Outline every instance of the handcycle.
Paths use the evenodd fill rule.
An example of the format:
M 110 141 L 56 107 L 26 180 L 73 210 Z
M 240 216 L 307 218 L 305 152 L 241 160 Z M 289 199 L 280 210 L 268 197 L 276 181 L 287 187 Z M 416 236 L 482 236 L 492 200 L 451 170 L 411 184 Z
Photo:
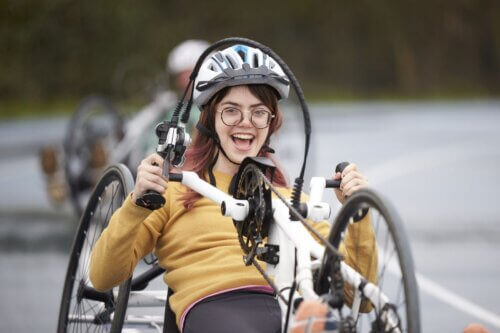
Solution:
M 347 327 L 346 320 L 354 323 L 355 331 L 362 332 L 371 329 L 376 332 L 420 332 L 418 290 L 414 274 L 411 254 L 402 224 L 394 210 L 374 190 L 360 190 L 347 201 L 336 216 L 327 243 L 332 246 L 322 246 L 307 231 L 306 223 L 290 222 L 288 201 L 277 198 L 272 200 L 274 222 L 267 226 L 262 218 L 270 213 L 268 203 L 270 192 L 274 190 L 265 177 L 260 165 L 246 163 L 239 178 L 237 199 L 213 187 L 191 172 L 182 172 L 182 183 L 201 193 L 221 205 L 226 215 L 234 218 L 247 263 L 256 263 L 255 256 L 268 260 L 267 272 L 284 314 L 284 325 L 297 299 L 326 299 L 338 292 L 345 292 L 343 283 L 335 280 L 335 267 L 339 265 L 341 277 L 354 295 L 350 306 L 346 303 L 341 306 L 333 319 Z M 88 277 L 89 259 L 93 246 L 115 210 L 133 188 L 133 177 L 124 165 L 110 166 L 97 185 L 82 217 L 72 250 L 62 300 L 58 331 L 82 330 L 119 332 L 124 327 L 163 327 L 163 316 L 139 316 L 126 313 L 136 307 L 166 306 L 167 290 L 142 291 L 152 279 L 162 274 L 164 270 L 155 263 L 145 272 L 128 280 L 108 293 L 100 293 L 93 289 Z M 370 283 L 354 269 L 345 264 L 337 251 L 331 251 L 331 247 L 338 249 L 346 236 L 357 215 L 368 209 L 377 242 L 378 263 L 376 284 Z M 328 215 L 328 205 L 321 201 L 323 189 L 330 183 L 323 178 L 316 177 L 311 180 L 311 193 L 307 203 L 308 211 L 307 217 L 319 221 Z M 373 308 L 369 313 L 359 313 L 362 301 L 368 299 Z M 266 245 L 262 244 L 262 229 L 269 228 Z M 252 210 L 254 220 L 245 219 Z M 351 249 L 351 255 L 356 255 L 357 249 Z M 302 269 L 294 273 L 298 266 Z
M 300 194 L 289 202 L 268 180 L 273 171 L 273 165 L 266 160 L 256 158 L 246 159 L 243 163 L 236 177 L 236 190 L 233 197 L 224 193 L 198 177 L 195 173 L 186 171 L 176 174 L 165 174 L 172 181 L 178 181 L 219 205 L 223 215 L 232 217 L 243 252 L 244 264 L 253 264 L 263 275 L 274 290 L 282 311 L 284 331 L 295 324 L 292 318 L 293 311 L 302 300 L 325 300 L 332 310 L 331 324 L 340 332 L 420 332 L 419 301 L 411 254 L 403 227 L 394 209 L 373 190 L 360 190 L 347 200 L 336 216 L 328 240 L 323 239 L 309 224 L 329 218 L 330 206 L 321 199 L 325 188 L 338 186 L 337 182 L 319 177 L 312 177 L 309 200 L 300 202 Z M 124 166 L 113 166 L 104 175 L 91 196 L 80 223 L 71 254 L 60 310 L 58 332 L 81 329 L 118 332 L 124 327 L 144 325 L 161 330 L 161 325 L 169 326 L 169 318 L 164 322 L 162 317 L 134 316 L 129 313 L 136 306 L 163 305 L 167 314 L 169 309 L 166 291 L 142 291 L 150 280 L 164 272 L 157 264 L 141 275 L 132 277 L 114 290 L 102 293 L 95 290 L 88 278 L 89 257 L 93 246 L 115 210 L 131 189 L 132 177 Z M 376 242 L 371 252 L 376 254 L 376 278 L 370 281 L 354 268 L 346 264 L 346 256 L 359 256 L 365 249 L 355 242 L 346 249 L 344 240 L 348 237 L 356 241 L 357 223 L 363 220 L 371 224 Z M 162 135 L 173 141 L 160 141 L 159 147 L 167 148 L 165 163 L 178 159 L 170 159 L 169 153 L 173 152 L 178 139 L 175 135 Z M 171 134 L 178 128 L 166 125 L 166 131 Z M 267 263 L 265 270 L 256 259 Z

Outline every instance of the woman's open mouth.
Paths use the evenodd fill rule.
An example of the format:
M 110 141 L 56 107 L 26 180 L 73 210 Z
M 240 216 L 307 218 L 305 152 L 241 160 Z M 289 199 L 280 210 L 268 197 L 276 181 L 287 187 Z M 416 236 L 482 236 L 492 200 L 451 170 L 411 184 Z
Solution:
M 251 134 L 236 133 L 236 134 L 231 135 L 231 138 L 237 149 L 242 151 L 246 151 L 250 150 L 254 139 L 255 139 L 255 136 Z

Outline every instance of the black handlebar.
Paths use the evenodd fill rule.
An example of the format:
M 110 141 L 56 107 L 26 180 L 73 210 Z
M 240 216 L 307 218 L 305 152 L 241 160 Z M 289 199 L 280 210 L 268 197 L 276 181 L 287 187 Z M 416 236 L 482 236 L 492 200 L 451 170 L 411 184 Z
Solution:
M 327 178 L 325 187 L 328 188 L 339 188 L 340 186 L 341 180 L 328 179 Z M 335 169 L 335 173 L 340 172 L 341 172 L 351 163 L 347 162 L 342 162 L 338 164 Z

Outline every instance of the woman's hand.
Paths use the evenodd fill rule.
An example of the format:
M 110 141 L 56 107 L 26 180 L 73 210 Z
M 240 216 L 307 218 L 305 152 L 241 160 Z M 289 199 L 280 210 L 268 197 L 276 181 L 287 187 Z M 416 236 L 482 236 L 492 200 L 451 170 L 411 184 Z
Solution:
M 137 168 L 137 175 L 134 190 L 132 194 L 132 198 L 133 202 L 136 202 L 137 198 L 141 197 L 146 191 L 151 190 L 158 191 L 161 195 L 167 188 L 168 184 L 162 175 L 163 158 L 155 153 L 145 158 Z
M 339 189 L 335 188 L 335 193 L 339 201 L 343 204 L 347 199 L 350 196 L 355 192 L 362 188 L 368 186 L 368 181 L 364 176 L 357 168 L 356 164 L 350 164 L 341 172 L 343 173 L 338 172 L 332 177 L 336 180 L 341 180 L 340 187 Z

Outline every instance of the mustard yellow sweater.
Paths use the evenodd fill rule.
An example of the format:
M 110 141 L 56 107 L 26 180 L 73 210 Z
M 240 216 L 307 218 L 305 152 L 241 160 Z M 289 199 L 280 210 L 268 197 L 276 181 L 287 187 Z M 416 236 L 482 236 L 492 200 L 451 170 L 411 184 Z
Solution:
M 186 188 L 180 183 L 170 182 L 165 193 L 166 203 L 164 207 L 154 212 L 136 205 L 131 199 L 130 195 L 112 217 L 108 226 L 101 235 L 92 253 L 90 269 L 90 278 L 95 288 L 102 291 L 110 289 L 128 278 L 132 273 L 138 261 L 153 250 L 158 258 L 160 266 L 166 269 L 164 280 L 174 292 L 170 300 L 170 307 L 176 315 L 178 326 L 182 314 L 189 305 L 204 297 L 224 290 L 247 286 L 264 286 L 268 284 L 254 266 L 244 266 L 242 258 L 243 253 L 237 238 L 237 234 L 231 218 L 222 216 L 219 206 L 204 197 L 198 200 L 192 209 L 187 211 L 178 199 L 180 194 L 185 192 Z M 356 240 L 364 240 L 370 252 L 374 247 L 373 233 L 369 221 L 362 221 L 350 227 L 359 229 Z M 357 259 L 356 267 L 375 276 L 377 264 L 366 252 L 366 256 L 346 257 L 347 262 Z M 215 172 L 217 187 L 227 193 L 232 176 L 224 173 Z M 316 223 L 317 230 L 322 234 L 328 236 L 329 223 Z M 282 193 L 289 197 L 291 190 L 283 188 Z

